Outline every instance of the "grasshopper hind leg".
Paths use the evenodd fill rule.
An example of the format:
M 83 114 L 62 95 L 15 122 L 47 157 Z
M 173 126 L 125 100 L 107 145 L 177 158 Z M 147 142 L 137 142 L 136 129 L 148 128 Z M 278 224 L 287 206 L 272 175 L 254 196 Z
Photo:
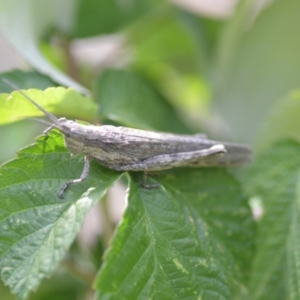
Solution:
M 217 158 L 227 152 L 223 144 L 217 144 L 210 147 L 210 148 L 193 151 L 167 154 L 164 154 L 151 157 L 140 162 L 134 163 L 129 165 L 125 165 L 118 168 L 119 171 L 142 171 L 147 172 L 163 170 L 169 169 L 175 167 L 179 167 L 190 166 L 196 164 L 200 166 L 218 166 L 218 160 L 214 161 L 212 165 L 211 160 L 213 158 Z

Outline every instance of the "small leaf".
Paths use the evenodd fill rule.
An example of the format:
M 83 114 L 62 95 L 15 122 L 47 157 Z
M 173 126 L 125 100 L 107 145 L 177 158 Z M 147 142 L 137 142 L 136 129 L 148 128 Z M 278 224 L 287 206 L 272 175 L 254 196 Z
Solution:
M 56 88 L 49 88 L 43 91 L 33 89 L 22 91 L 27 95 L 47 110 L 55 114 L 76 119 L 77 118 L 91 122 L 94 122 L 97 112 L 97 105 L 91 101 L 91 99 L 82 95 L 73 89 L 69 88 L 58 87 Z M 4 94 L 0 94 L 1 116 L 0 124 L 10 123 L 26 117 L 39 116 L 43 116 L 43 113 L 40 111 L 19 92 L 15 91 L 10 95 Z
M 120 173 L 100 167 L 97 163 L 93 163 L 88 179 L 83 183 L 71 186 L 66 192 L 64 200 L 59 199 L 57 195 L 64 183 L 68 180 L 78 178 L 82 172 L 83 164 L 83 156 L 71 157 L 64 145 L 62 134 L 57 131 L 52 131 L 48 137 L 43 136 L 38 138 L 37 143 L 20 151 L 18 158 L 7 163 L 1 167 L 0 184 L 0 263 L 1 277 L 4 283 L 10 287 L 13 293 L 17 295 L 19 299 L 25 299 L 29 293 L 37 287 L 43 278 L 51 274 L 73 241 L 88 210 L 97 202 L 120 175 Z
M 157 189 L 146 189 L 139 186 L 142 180 L 141 176 L 134 174 L 128 198 L 128 206 L 94 286 L 98 292 L 98 299 L 222 299 L 232 299 L 230 284 L 235 280 L 242 283 L 243 277 L 248 271 L 253 245 L 253 225 L 249 208 L 238 184 L 226 171 L 218 169 L 204 169 L 200 170 L 179 170 L 167 172 L 158 178 L 162 186 Z
M 173 107 L 151 86 L 136 75 L 124 71 L 106 70 L 97 79 L 95 83 L 95 101 L 100 104 L 101 111 L 101 115 L 105 117 L 129 127 L 133 127 L 150 130 L 166 131 L 180 133 L 185 133 L 190 132 L 177 116 Z
M 254 259 L 250 281 L 250 290 L 251 300 L 261 299 L 270 299 L 274 300 L 289 299 L 300 299 L 299 265 L 300 257 L 299 247 L 300 243 L 300 180 L 299 176 L 300 172 L 300 144 L 290 140 L 286 140 L 277 143 L 267 150 L 258 158 L 249 172 L 248 177 L 248 185 L 249 194 L 253 197 L 257 197 L 261 199 L 263 207 L 263 215 L 258 224 L 258 234 L 256 244 L 256 254 Z

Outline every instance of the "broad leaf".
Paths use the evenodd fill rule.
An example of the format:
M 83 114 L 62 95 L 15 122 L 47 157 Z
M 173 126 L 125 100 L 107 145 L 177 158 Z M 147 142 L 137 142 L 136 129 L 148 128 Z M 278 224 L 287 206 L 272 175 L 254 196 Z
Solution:
M 214 75 L 214 93 L 217 109 L 227 125 L 227 131 L 237 140 L 250 142 L 254 140 L 260 127 L 264 121 L 266 114 L 275 101 L 295 88 L 299 87 L 300 69 L 300 41 L 299 37 L 300 20 L 299 16 L 300 10 L 300 2 L 296 0 L 277 0 L 272 2 L 254 18 L 253 13 L 253 1 L 240 1 L 242 7 L 234 18 L 230 19 L 223 33 L 219 47 Z
M 253 264 L 252 273 L 250 281 L 250 290 L 251 300 L 263 300 L 300 299 L 299 273 L 300 249 L 300 177 L 300 144 L 292 141 L 284 141 L 274 145 L 258 158 L 248 175 L 248 185 L 249 193 L 254 197 L 259 198 L 262 202 L 264 215 L 258 224 L 258 234 L 256 244 L 256 253 Z
M 187 128 L 176 115 L 174 108 L 149 84 L 136 75 L 125 71 L 109 70 L 105 70 L 97 79 L 94 86 L 95 101 L 100 104 L 101 115 L 105 117 L 129 127 L 135 127 L 148 130 L 169 131 L 169 132 L 184 133 L 188 132 Z
M 234 281 L 243 284 L 243 279 L 249 270 L 249 266 L 253 245 L 253 225 L 249 208 L 237 181 L 225 171 L 220 169 L 204 169 L 200 170 L 179 170 L 167 172 L 159 177 L 160 188 L 150 190 L 140 187 L 142 177 L 135 174 L 131 183 L 128 199 L 128 206 L 123 219 L 118 229 L 95 284 L 98 294 L 98 299 L 203 299 L 232 299 L 233 294 L 230 287 Z
M 0 186 L 0 267 L 2 279 L 20 299 L 25 299 L 29 292 L 37 287 L 42 279 L 51 274 L 74 239 L 88 210 L 97 202 L 120 175 L 120 173 L 102 168 L 96 163 L 92 164 L 88 180 L 81 184 L 70 187 L 65 194 L 65 199 L 61 200 L 57 195 L 63 185 L 66 181 L 80 176 L 83 166 L 83 156 L 71 157 L 64 145 L 62 134 L 53 130 L 48 137 L 43 136 L 37 139 L 37 143 L 20 151 L 17 159 L 10 161 L 1 167 Z

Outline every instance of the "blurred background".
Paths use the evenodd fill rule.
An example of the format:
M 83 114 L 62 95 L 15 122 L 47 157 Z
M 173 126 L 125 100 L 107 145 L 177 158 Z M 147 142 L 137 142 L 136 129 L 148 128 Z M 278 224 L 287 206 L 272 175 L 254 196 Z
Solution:
M 283 103 L 299 98 L 300 74 L 300 4 L 298 0 L 167 0 L 68 0 L 64 1 L 52 0 L 0 0 L 0 72 L 7 74 L 17 74 L 11 69 L 34 70 L 43 75 L 53 83 L 72 87 L 87 95 L 91 93 L 95 79 L 108 69 L 121 70 L 140 78 L 167 102 L 184 125 L 181 132 L 205 132 L 212 138 L 246 143 L 253 146 L 256 152 L 261 151 L 276 138 L 289 135 L 299 140 L 298 115 L 289 113 L 279 122 L 274 122 L 274 114 Z M 17 150 L 32 143 L 35 137 L 42 133 L 41 126 L 26 121 L 0 126 L 0 163 L 13 159 Z M 97 208 L 88 215 L 80 237 L 81 245 L 92 244 L 96 235 L 103 234 L 103 213 Z M 125 189 L 120 185 L 111 191 L 108 210 L 112 221 L 115 225 L 121 216 L 125 205 L 124 201 Z M 128 109 L 138 114 L 144 104 L 142 97 L 133 108 L 128 102 Z M 123 123 L 111 113 L 111 121 L 127 125 L 125 118 Z M 149 111 L 146 119 L 150 118 L 158 112 Z M 34 73 L 29 73 L 28 88 L 32 86 L 30 80 Z M 145 128 L 162 129 L 151 126 L 151 119 Z M 165 129 L 170 121 L 166 119 Z M 6 92 L 0 84 L 1 92 Z M 118 81 L 114 87 L 118 90 Z

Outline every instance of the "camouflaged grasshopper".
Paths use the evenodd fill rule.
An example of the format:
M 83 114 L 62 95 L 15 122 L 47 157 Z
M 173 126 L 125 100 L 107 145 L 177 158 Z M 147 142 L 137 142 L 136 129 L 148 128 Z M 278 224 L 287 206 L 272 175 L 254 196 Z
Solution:
M 146 176 L 148 171 L 156 171 L 168 169 L 175 167 L 230 167 L 239 166 L 249 161 L 251 156 L 251 150 L 248 146 L 237 144 L 208 140 L 204 134 L 186 135 L 154 132 L 123 127 L 118 127 L 107 125 L 100 126 L 86 125 L 79 124 L 74 121 L 63 118 L 58 119 L 53 115 L 47 111 L 14 85 L 6 80 L 3 80 L 8 84 L 17 90 L 42 112 L 53 124 L 43 134 L 47 134 L 52 128 L 56 128 L 64 134 L 66 146 L 72 154 L 77 154 L 84 153 L 85 157 L 84 167 L 80 178 L 68 181 L 62 188 L 58 195 L 61 199 L 66 190 L 70 185 L 80 183 L 87 179 L 92 158 L 102 165 L 108 168 L 120 171 L 144 171 L 144 187 L 148 188 L 154 185 L 146 185 Z

